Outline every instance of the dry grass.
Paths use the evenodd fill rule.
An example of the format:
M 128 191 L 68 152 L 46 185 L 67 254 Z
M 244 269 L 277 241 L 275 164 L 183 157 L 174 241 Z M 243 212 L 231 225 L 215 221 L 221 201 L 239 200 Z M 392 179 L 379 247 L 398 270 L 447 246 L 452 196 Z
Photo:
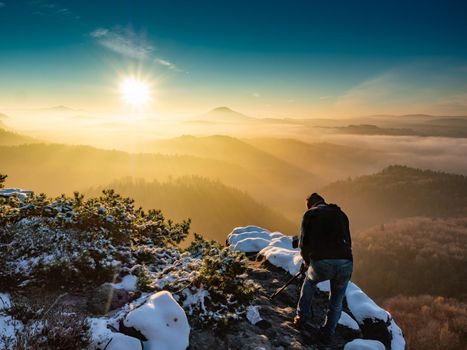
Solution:
M 383 307 L 391 313 L 400 327 L 404 330 L 404 335 L 409 349 L 418 350 L 463 350 L 467 349 L 467 304 L 454 299 L 450 299 L 442 297 L 435 297 L 427 295 L 414 297 L 398 296 L 385 300 Z

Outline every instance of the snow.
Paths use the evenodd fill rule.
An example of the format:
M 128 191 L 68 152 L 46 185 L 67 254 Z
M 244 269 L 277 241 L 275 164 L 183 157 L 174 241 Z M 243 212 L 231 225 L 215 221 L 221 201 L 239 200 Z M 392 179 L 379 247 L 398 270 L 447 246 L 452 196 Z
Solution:
M 346 298 L 348 306 L 352 314 L 355 318 L 359 324 L 363 324 L 364 319 L 380 320 L 387 322 L 390 316 L 389 313 L 380 307 L 358 287 L 358 286 L 351 282 L 350 281 L 346 291 Z M 317 284 L 318 289 L 323 292 L 330 292 L 330 281 L 324 281 Z
M 10 350 L 14 348 L 14 344 L 16 340 L 16 332 L 21 331 L 24 327 L 21 321 L 16 320 L 10 316 L 3 313 L 7 310 L 12 306 L 11 300 L 9 294 L 5 293 L 0 293 L 0 349 Z
M 114 284 L 114 288 L 121 289 L 123 289 L 127 291 L 136 291 L 137 277 L 133 275 L 127 275 L 123 277 L 121 282 Z
M 22 199 L 24 199 L 29 195 L 33 194 L 33 191 L 18 189 L 20 188 L 8 188 L 4 189 L 1 189 L 0 192 L 0 197 L 9 197 L 15 195 L 19 198 Z
M 184 311 L 174 299 L 170 293 L 166 291 L 162 291 L 154 294 L 149 297 L 146 303 L 130 312 L 124 320 L 125 327 L 133 327 L 144 335 L 148 341 L 144 343 L 144 348 L 148 350 L 185 350 L 189 344 L 189 337 L 190 329 L 186 315 Z
M 260 315 L 259 310 L 259 306 L 257 306 L 250 305 L 247 309 L 246 317 L 250 323 L 254 325 L 262 320 L 263 320 Z
M 108 320 L 104 318 L 90 318 L 91 336 L 92 342 L 97 348 L 101 349 L 105 348 L 107 350 L 141 350 L 142 346 L 140 340 L 136 338 L 125 335 L 125 334 L 114 332 L 107 328 Z
M 391 350 L 405 350 L 406 346 L 406 344 L 402 331 L 397 325 L 393 319 L 392 318 L 390 324 L 388 328 L 391 333 L 392 337 L 391 344 Z
M 108 345 L 105 349 L 108 350 L 144 350 L 142 342 L 138 339 L 121 333 L 114 333 L 112 339 Z
M 0 314 L 0 349 L 6 349 L 4 350 L 14 349 L 14 344 L 16 341 L 16 333 L 22 331 L 24 327 L 21 321 L 16 320 L 10 316 L 7 316 Z
M 330 281 L 328 280 L 320 282 L 317 285 L 317 287 L 320 291 L 325 292 L 330 292 Z
M 385 346 L 380 342 L 375 340 L 363 339 L 354 339 L 354 340 L 344 345 L 344 350 L 385 350 Z
M 361 329 L 360 328 L 358 324 L 350 315 L 343 311 L 339 320 L 338 323 L 339 324 L 343 326 L 357 331 Z
M 259 252 L 259 254 L 264 256 L 270 263 L 274 265 L 282 268 L 287 271 L 291 274 L 294 275 L 298 273 L 302 264 L 302 258 L 299 251 L 295 249 L 287 249 L 272 245 L 276 242 L 271 242 L 270 244 Z
M 269 245 L 270 241 L 266 239 L 258 237 L 248 237 L 241 240 L 240 240 L 232 246 L 232 249 L 236 251 L 241 251 L 249 253 L 252 252 L 257 252 L 261 250 Z
M 195 308 L 198 304 L 200 308 L 205 312 L 207 311 L 204 303 L 205 299 L 205 298 L 209 297 L 209 292 L 202 288 L 196 289 L 195 293 L 191 293 L 193 292 L 188 288 L 184 289 L 182 293 L 185 297 L 186 298 L 183 303 L 183 306 L 188 308 L 189 310 L 189 314 L 192 315 L 193 313 L 193 306 L 195 306 Z
M 346 293 L 346 298 L 348 306 L 351 312 L 359 324 L 363 324 L 364 319 L 381 320 L 387 323 L 390 317 L 389 313 L 380 307 L 370 298 L 357 286 L 354 283 L 350 282 L 347 288 Z
M 7 310 L 11 307 L 11 300 L 9 294 L 5 293 L 0 293 L 0 311 Z
M 88 323 L 90 327 L 90 330 L 92 343 L 96 345 L 96 347 L 102 347 L 106 345 L 108 341 L 112 339 L 114 333 L 109 329 L 107 328 L 107 324 L 108 320 L 104 318 L 88 318 Z
M 256 226 L 249 226 L 243 227 L 236 227 L 228 236 L 227 240 L 232 250 L 246 252 L 258 252 L 262 255 L 272 264 L 282 268 L 294 275 L 299 272 L 302 261 L 299 250 L 292 247 L 292 237 L 286 236 L 279 232 L 270 232 L 269 230 Z
M 189 344 L 189 337 L 190 329 L 187 318 L 184 311 L 169 292 L 163 291 L 150 295 L 146 294 L 131 303 L 127 304 L 115 314 L 109 318 L 105 317 L 88 319 L 91 329 L 93 348 L 103 348 L 108 344 L 106 350 L 154 350 L 185 350 Z M 123 319 L 125 327 L 133 327 L 144 335 L 147 340 L 142 342 L 138 339 L 124 334 L 112 331 L 110 328 L 115 329 L 119 329 L 119 322 Z

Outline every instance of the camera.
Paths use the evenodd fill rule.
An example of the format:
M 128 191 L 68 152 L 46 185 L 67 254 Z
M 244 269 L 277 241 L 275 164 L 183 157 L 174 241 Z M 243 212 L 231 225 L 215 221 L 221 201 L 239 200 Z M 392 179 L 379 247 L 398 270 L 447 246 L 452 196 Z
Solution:
M 297 236 L 293 236 L 292 239 L 292 247 L 294 248 L 298 248 L 299 242 L 299 237 Z

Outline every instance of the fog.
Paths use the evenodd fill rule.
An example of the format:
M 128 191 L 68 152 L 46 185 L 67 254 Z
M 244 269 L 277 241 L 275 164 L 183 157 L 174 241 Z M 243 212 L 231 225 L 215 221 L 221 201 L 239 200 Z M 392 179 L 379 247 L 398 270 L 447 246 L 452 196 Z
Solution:
M 383 162 L 387 164 L 401 164 L 416 167 L 463 174 L 467 174 L 467 138 L 429 137 L 407 136 L 382 136 L 360 135 L 324 135 L 320 139 L 326 142 L 374 150 L 382 151 L 384 154 Z

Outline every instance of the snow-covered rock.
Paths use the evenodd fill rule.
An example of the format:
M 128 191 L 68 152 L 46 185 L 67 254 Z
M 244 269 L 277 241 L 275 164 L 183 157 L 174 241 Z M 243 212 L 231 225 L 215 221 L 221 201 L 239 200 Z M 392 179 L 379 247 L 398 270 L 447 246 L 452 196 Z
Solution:
M 363 339 L 354 339 L 354 340 L 348 343 L 344 346 L 344 350 L 385 350 L 385 346 L 380 342 L 375 340 Z
M 130 312 L 124 320 L 125 327 L 133 327 L 149 340 L 145 343 L 145 349 L 152 350 L 183 350 L 187 348 L 189 344 L 189 337 L 190 329 L 185 312 L 175 300 L 170 293 L 166 291 L 162 291 L 151 295 L 143 305 Z
M 108 350 L 143 350 L 143 344 L 139 339 L 120 333 L 114 333 L 112 339 L 108 345 L 105 349 Z
M 351 314 L 342 313 L 339 324 L 356 331 L 361 329 L 366 337 L 370 337 L 378 335 L 385 344 L 392 350 L 405 350 L 405 341 L 402 332 L 391 317 L 389 313 L 380 307 L 356 285 L 350 282 L 346 291 L 346 301 Z M 257 226 L 236 227 L 228 236 L 227 242 L 230 244 L 230 248 L 237 251 L 256 252 L 266 258 L 270 263 L 287 271 L 291 274 L 295 274 L 299 271 L 302 261 L 299 250 L 292 247 L 292 237 L 286 236 L 278 232 L 273 232 Z M 378 341 L 364 340 L 360 339 L 348 344 L 347 350 L 358 349 L 385 349 L 385 345 Z M 330 293 L 330 281 L 324 281 L 317 284 L 317 288 L 323 292 Z
M 284 269 L 290 273 L 295 275 L 299 271 L 302 261 L 299 250 L 292 247 L 292 238 L 284 235 L 279 232 L 270 232 L 269 230 L 256 226 L 248 226 L 244 227 L 237 227 L 229 234 L 227 240 L 232 250 L 246 252 L 258 252 L 268 260 L 271 264 Z
M 398 325 L 397 325 L 393 319 L 391 319 L 390 325 L 388 328 L 392 336 L 391 343 L 391 349 L 394 350 L 404 350 L 406 347 L 406 343 L 402 331 Z
M 343 311 L 341 314 L 341 316 L 338 322 L 338 324 L 356 331 L 359 331 L 360 329 L 359 325 L 358 324 L 350 315 Z
M 303 260 L 298 250 L 293 249 L 289 249 L 273 245 L 276 244 L 281 245 L 281 241 L 271 241 L 269 245 L 261 250 L 259 254 L 264 256 L 270 263 L 287 271 L 293 275 L 299 272 L 300 268 L 302 264 Z
M 137 276 L 131 275 L 132 274 L 128 275 L 127 275 L 122 278 L 121 282 L 117 283 L 114 284 L 114 288 L 118 289 L 122 289 L 128 291 L 134 291 L 136 290 L 137 280 Z
M 189 344 L 190 327 L 186 315 L 184 311 L 169 292 L 165 291 L 160 291 L 149 296 L 146 295 L 129 304 L 118 313 L 110 318 L 90 318 L 89 322 L 91 329 L 92 341 L 94 348 L 103 348 L 108 344 L 106 350 L 140 350 L 144 348 L 146 350 L 185 350 Z M 119 323 L 122 318 L 124 327 L 132 328 L 142 334 L 146 339 L 145 341 L 125 334 L 113 331 L 119 328 Z
M 379 320 L 386 322 L 389 320 L 390 314 L 386 311 L 380 307 L 370 298 L 357 286 L 354 283 L 350 282 L 347 288 L 346 293 L 346 298 L 348 306 L 350 310 L 359 324 L 362 325 L 366 319 Z

